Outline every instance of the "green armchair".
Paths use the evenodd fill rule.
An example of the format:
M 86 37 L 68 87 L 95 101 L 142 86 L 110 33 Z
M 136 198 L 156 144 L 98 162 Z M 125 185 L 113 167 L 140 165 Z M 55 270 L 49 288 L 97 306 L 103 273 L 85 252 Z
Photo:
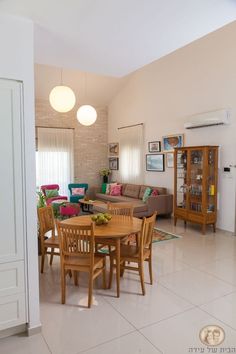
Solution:
M 84 198 L 85 195 L 87 190 L 88 190 L 88 184 L 84 183 L 72 183 L 68 185 L 68 188 L 70 192 L 70 202 L 73 203 L 78 203 L 80 198 L 81 199 Z M 74 194 L 75 191 L 74 190 L 78 188 L 78 189 L 83 188 L 84 188 L 84 194 Z

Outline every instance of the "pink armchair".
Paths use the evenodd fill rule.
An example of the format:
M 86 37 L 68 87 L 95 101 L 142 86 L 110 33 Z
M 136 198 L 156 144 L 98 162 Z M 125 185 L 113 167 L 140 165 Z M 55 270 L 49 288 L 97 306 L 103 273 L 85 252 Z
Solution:
M 52 201 L 57 200 L 66 200 L 68 199 L 67 196 L 63 196 L 59 195 L 59 194 L 58 192 L 58 196 L 53 197 L 49 198 L 47 198 L 46 194 L 46 190 L 53 190 L 57 189 L 59 192 L 59 185 L 57 184 L 52 184 L 50 185 L 45 185 L 41 186 L 42 193 L 44 194 L 46 200 L 46 204 L 49 205 L 50 205 Z

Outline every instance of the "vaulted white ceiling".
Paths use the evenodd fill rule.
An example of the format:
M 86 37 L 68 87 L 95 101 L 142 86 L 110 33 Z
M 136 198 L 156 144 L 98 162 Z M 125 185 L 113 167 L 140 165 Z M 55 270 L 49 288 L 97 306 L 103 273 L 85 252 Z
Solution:
M 37 0 L 0 0 L 0 11 L 18 15 L 32 19 L 35 23 L 35 59 L 36 63 L 77 69 L 105 75 L 118 76 L 123 76 L 177 49 L 211 32 L 236 19 L 236 0 L 230 0 Z

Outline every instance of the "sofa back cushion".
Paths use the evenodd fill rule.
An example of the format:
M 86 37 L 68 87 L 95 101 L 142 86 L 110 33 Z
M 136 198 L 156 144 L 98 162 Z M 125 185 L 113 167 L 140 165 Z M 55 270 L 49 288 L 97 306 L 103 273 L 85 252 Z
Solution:
M 140 186 L 141 185 L 127 184 L 124 187 L 123 185 L 122 191 L 122 195 L 129 197 L 135 198 L 139 198 Z
M 139 199 L 143 199 L 143 196 L 145 191 L 147 187 L 149 187 L 153 190 L 156 189 L 154 190 L 158 190 L 158 194 L 160 195 L 165 194 L 167 194 L 166 188 L 160 187 L 156 187 L 152 186 L 142 185 L 140 188 L 139 196 L 138 197 Z

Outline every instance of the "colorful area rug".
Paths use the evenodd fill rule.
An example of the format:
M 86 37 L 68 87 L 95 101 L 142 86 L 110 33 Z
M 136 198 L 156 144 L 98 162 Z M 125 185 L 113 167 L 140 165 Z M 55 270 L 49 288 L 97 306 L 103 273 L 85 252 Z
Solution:
M 170 240 L 182 238 L 182 236 L 170 233 L 158 228 L 154 228 L 153 235 L 153 243 L 156 243 L 164 241 L 170 241 Z M 136 243 L 135 239 L 135 235 L 130 235 L 128 239 L 131 245 Z M 108 253 L 108 249 L 106 245 L 99 250 L 99 252 L 107 254 Z
M 155 227 L 153 233 L 153 243 L 164 241 L 169 241 L 175 239 L 181 238 L 183 236 L 181 236 L 167 232 L 161 229 Z

